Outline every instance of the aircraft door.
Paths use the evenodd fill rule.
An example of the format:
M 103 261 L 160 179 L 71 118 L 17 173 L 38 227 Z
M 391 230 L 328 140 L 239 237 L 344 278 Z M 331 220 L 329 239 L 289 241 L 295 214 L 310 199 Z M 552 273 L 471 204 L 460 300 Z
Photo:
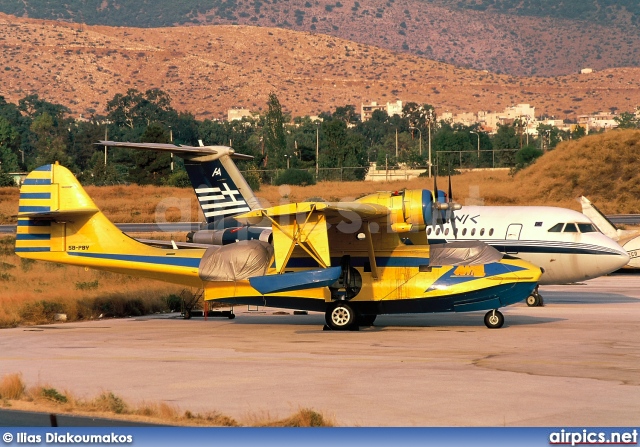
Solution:
M 510 224 L 507 229 L 505 240 L 519 240 L 522 228 L 522 224 Z M 517 254 L 518 252 L 517 248 L 513 246 L 506 245 L 506 254 Z

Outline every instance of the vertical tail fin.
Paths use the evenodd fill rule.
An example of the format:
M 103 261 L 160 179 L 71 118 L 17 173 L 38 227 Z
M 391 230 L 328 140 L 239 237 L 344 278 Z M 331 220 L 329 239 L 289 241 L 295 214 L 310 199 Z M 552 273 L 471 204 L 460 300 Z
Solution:
M 148 246 L 137 241 L 124 234 L 102 214 L 71 172 L 62 166 L 55 164 L 39 167 L 27 176 L 20 191 L 19 208 L 15 252 L 19 257 L 83 266 L 120 273 L 129 274 L 200 287 L 202 282 L 198 279 L 198 265 L 205 250 L 166 250 Z
M 51 164 L 42 166 L 31 172 L 24 181 L 20 191 L 18 221 L 16 240 L 16 253 L 35 253 L 62 252 L 66 250 L 66 220 L 73 219 L 87 219 L 99 211 L 91 199 L 81 187 L 71 172 L 60 166 Z
M 583 214 L 587 216 L 604 234 L 615 241 L 619 240 L 620 236 L 620 233 L 611 221 L 594 205 L 585 197 L 581 195 L 580 200 Z
M 135 143 L 100 141 L 99 145 L 132 149 L 143 149 L 170 152 L 183 158 L 187 172 L 199 202 L 207 223 L 211 226 L 225 218 L 255 209 L 260 208 L 259 202 L 248 184 L 232 159 L 252 159 L 253 157 L 241 154 L 236 154 L 232 148 L 224 146 L 177 146 L 170 144 L 148 143 Z

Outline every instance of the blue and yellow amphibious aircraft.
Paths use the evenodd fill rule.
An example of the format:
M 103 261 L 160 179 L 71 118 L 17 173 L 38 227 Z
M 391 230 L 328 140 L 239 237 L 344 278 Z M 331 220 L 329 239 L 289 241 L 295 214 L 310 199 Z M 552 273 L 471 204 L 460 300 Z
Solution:
M 348 329 L 371 324 L 377 315 L 394 313 L 487 311 L 484 323 L 490 328 L 502 327 L 504 318 L 497 308 L 523 301 L 532 291 L 541 275 L 539 268 L 517 258 L 511 258 L 480 242 L 463 242 L 429 246 L 424 235 L 425 224 L 442 205 L 434 202 L 432 192 L 425 190 L 374 194 L 349 203 L 296 203 L 249 211 L 236 217 L 241 222 L 249 224 L 266 219 L 272 223 L 272 244 L 257 239 L 227 245 L 188 249 L 164 249 L 145 245 L 123 234 L 99 210 L 70 171 L 57 164 L 43 166 L 28 174 L 20 193 L 16 252 L 20 257 L 70 264 L 155 279 L 204 289 L 205 299 L 232 304 L 254 304 L 325 312 L 327 327 L 331 329 Z

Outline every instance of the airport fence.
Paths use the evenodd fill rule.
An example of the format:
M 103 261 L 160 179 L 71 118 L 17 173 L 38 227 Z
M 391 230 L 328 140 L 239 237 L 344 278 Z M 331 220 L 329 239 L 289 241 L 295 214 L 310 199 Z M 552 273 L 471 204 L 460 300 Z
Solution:
M 512 168 L 516 166 L 515 155 L 519 149 L 493 149 L 491 150 L 481 150 L 439 151 L 432 153 L 432 174 L 445 175 L 459 170 Z M 428 176 L 428 165 L 420 166 L 410 166 L 406 165 L 394 166 L 377 166 L 373 162 L 370 166 L 358 167 L 318 168 L 317 173 L 315 167 L 300 169 L 308 172 L 318 181 L 350 181 L 373 180 L 394 180 L 414 178 L 419 175 Z M 264 184 L 274 184 L 279 175 L 283 173 L 286 169 L 273 169 L 271 170 L 262 170 L 242 171 L 243 174 L 251 173 L 259 175 Z

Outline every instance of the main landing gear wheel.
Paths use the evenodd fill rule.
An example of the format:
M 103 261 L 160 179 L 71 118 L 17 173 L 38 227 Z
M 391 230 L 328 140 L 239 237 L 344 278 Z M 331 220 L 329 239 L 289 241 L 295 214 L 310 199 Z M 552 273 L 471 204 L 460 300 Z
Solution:
M 504 316 L 500 311 L 496 310 L 492 310 L 487 313 L 484 318 L 484 322 L 487 327 L 491 329 L 496 329 L 502 327 L 504 323 Z
M 346 330 L 351 328 L 354 324 L 356 320 L 356 315 L 354 309 L 346 302 L 341 301 L 330 304 L 325 313 L 325 320 L 328 327 L 333 330 Z

